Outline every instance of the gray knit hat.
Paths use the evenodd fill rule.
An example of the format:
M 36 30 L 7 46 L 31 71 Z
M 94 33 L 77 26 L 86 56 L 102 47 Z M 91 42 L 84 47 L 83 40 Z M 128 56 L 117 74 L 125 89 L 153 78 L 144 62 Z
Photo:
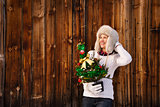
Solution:
M 115 44 L 119 39 L 119 37 L 117 31 L 115 30 L 111 27 L 107 25 L 102 25 L 97 32 L 97 36 L 96 34 L 97 38 L 97 39 L 95 43 L 95 47 L 94 47 L 97 52 L 99 52 L 101 48 L 100 47 L 99 40 L 99 36 L 103 34 L 106 35 L 108 35 L 109 36 L 106 44 L 106 51 L 107 53 L 111 53 L 114 49 Z

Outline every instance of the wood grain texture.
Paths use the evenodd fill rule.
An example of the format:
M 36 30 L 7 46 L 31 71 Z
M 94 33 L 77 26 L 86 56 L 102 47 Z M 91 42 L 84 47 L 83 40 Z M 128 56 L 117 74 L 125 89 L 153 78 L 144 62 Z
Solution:
M 44 82 L 45 72 L 45 42 L 44 21 L 45 9 L 44 11 L 45 5 L 44 0 L 40 0 L 40 1 L 35 0 L 31 2 L 33 3 L 32 6 L 33 11 L 32 14 L 33 31 L 32 36 L 32 85 L 31 83 L 32 91 L 32 101 L 31 105 L 34 106 L 39 106 L 39 107 L 43 106 L 45 97 L 45 86 Z
M 5 27 L 5 9 L 4 11 L 5 7 L 4 8 L 5 4 L 4 0 L 1 0 L 0 3 L 0 105 L 3 106 L 4 106 L 4 84 L 5 74 L 4 76 L 5 66 L 4 68 L 5 61 L 4 54 L 5 56 L 4 51 L 4 41 Z
M 71 90 L 70 92 L 71 88 L 71 61 L 70 63 L 72 48 L 72 42 L 70 42 L 72 37 L 71 32 L 72 32 L 72 28 L 71 24 L 72 20 L 72 1 L 67 0 L 63 0 L 62 9 L 63 13 L 62 15 L 63 19 L 62 20 L 63 24 L 62 29 L 62 57 L 61 55 L 62 59 L 61 58 L 62 62 L 62 90 L 63 88 L 62 93 L 62 106 L 69 107 L 71 106 Z
M 23 29 L 22 44 L 22 50 L 23 48 L 22 59 L 23 66 L 22 69 L 22 78 L 21 78 L 23 82 L 22 83 L 22 106 L 27 107 L 31 106 L 30 105 L 31 97 L 31 59 L 32 61 L 31 57 L 32 53 L 31 51 L 32 47 L 32 19 L 31 12 L 32 12 L 31 8 L 32 4 L 31 5 L 31 0 L 27 0 L 29 1 L 24 1 L 23 6 L 23 12 L 22 10 L 23 16 L 23 26 L 22 31 Z
M 5 53 L 6 53 L 5 57 L 6 63 L 5 68 L 6 66 L 5 77 L 5 106 L 20 106 L 21 88 L 21 78 L 22 60 L 22 45 L 21 47 L 22 40 L 21 42 L 22 36 L 22 16 L 21 18 L 22 12 L 22 2 L 21 2 L 18 0 L 6 0 L 6 18 L 7 16 L 6 22 L 7 26 L 6 27 L 7 31 L 6 32 L 6 40 L 5 47 L 6 45 Z
M 160 1 L 156 0 L 155 0 L 153 1 L 152 2 L 152 7 L 151 5 L 152 10 L 151 15 L 152 13 L 151 18 L 151 24 L 150 29 L 151 33 L 150 38 L 150 50 L 151 58 L 150 62 L 151 66 L 150 64 L 151 70 L 151 87 L 152 93 L 151 91 L 152 97 L 151 101 L 152 106 L 158 106 L 159 102 L 159 96 L 160 98 L 159 93 L 159 69 L 160 71 L 159 64 L 160 62 L 159 57 L 160 53 L 159 52 L 160 48 L 159 50 L 159 43 L 160 37 L 159 35 L 160 21 L 158 18 L 160 18 L 160 15 L 158 11 L 160 8 L 159 6 L 160 2 Z
M 73 66 L 72 71 L 73 69 L 72 74 L 72 95 L 71 93 L 72 97 L 72 105 L 70 106 L 74 106 L 72 107 L 76 106 L 80 107 L 81 106 L 80 103 L 81 98 L 78 96 L 81 94 L 79 90 L 80 90 L 80 86 L 77 85 L 77 79 L 75 78 L 76 76 L 75 68 L 74 66 L 76 65 L 75 61 L 78 60 L 78 54 L 79 54 L 77 50 L 77 43 L 81 41 L 81 36 L 80 38 L 81 34 L 80 29 L 81 28 L 80 23 L 81 23 L 79 11 L 80 11 L 80 0 L 72 0 L 73 2 L 72 1 L 73 5 L 72 4 L 73 8 L 73 15 L 72 13 L 73 17 L 72 15 L 73 20 L 72 18 L 73 24 L 73 31 L 72 36 L 73 34 L 72 38 L 73 36 L 72 40 L 73 38 L 72 50 L 73 54 L 72 52 L 73 56 L 72 55 L 73 60 L 72 58 L 73 62 L 72 60 L 73 65 L 72 68 Z
M 46 40 L 45 47 L 46 47 L 45 51 L 46 55 L 45 60 L 46 58 L 46 64 L 45 62 L 46 70 L 45 68 L 46 72 L 46 106 L 50 106 L 55 104 L 55 89 L 56 91 L 55 82 L 55 68 L 56 58 L 55 53 L 56 43 L 55 45 L 56 41 L 56 25 L 55 27 L 56 23 L 56 4 L 55 4 L 56 2 L 51 0 L 47 0 L 45 4 L 47 5 L 45 5 L 46 11 L 46 23 L 45 27 L 46 37 L 45 36 Z M 48 23 L 49 22 L 51 23 Z
M 94 1 L 92 0 L 88 0 L 86 3 L 86 4 L 88 8 L 87 9 L 87 13 L 88 13 L 86 17 L 87 17 L 87 30 L 86 41 L 87 45 L 86 43 L 87 50 L 91 50 L 94 48 L 92 48 L 94 45 L 93 38 L 94 40 L 93 29 L 93 21 L 94 15 L 93 17 L 94 11 L 93 12 L 94 8 Z
M 86 42 L 86 52 L 94 49 L 97 31 L 101 25 L 106 24 L 111 26 L 116 29 L 119 35 L 119 40 L 123 47 L 132 55 L 132 63 L 126 66 L 118 68 L 115 72 L 113 80 L 114 90 L 114 107 L 120 107 L 124 106 L 131 107 L 143 107 L 160 106 L 160 76 L 159 72 L 160 68 L 159 66 L 160 62 L 160 50 L 159 46 L 160 38 L 160 0 L 0 0 L 0 54 L 4 54 L 5 58 L 3 62 L 0 62 L 0 78 L 3 77 L 0 81 L 0 93 L 5 96 L 0 98 L 0 104 L 3 103 L 3 107 L 53 107 L 51 106 L 60 107 L 80 107 L 82 103 L 83 91 L 82 85 L 77 85 L 75 66 L 79 58 L 77 48 L 77 43 L 81 41 Z
M 4 14 L 3 7 L 3 3 L 4 2 L 0 1 L 0 42 L 1 40 L 0 45 L 0 79 L 1 77 L 0 82 L 0 97 L 2 97 L 2 89 L 3 91 L 2 87 L 3 89 L 2 85 L 4 85 L 2 83 L 3 79 L 2 81 L 3 74 L 2 76 L 3 72 L 1 71 L 3 71 L 2 67 L 3 69 L 3 61 L 2 63 L 3 59 L 3 41 L 4 43 L 3 38 L 3 34 L 4 30 L 3 32 L 4 26 L 4 21 L 3 12 Z
M 55 74 L 56 78 L 56 82 L 55 80 L 56 83 L 55 98 L 56 103 L 55 101 L 56 106 L 62 106 L 63 102 L 62 98 L 63 96 L 63 78 L 62 76 L 64 71 L 62 71 L 62 58 L 63 60 L 62 55 L 62 36 L 64 31 L 63 27 L 64 29 L 63 25 L 64 26 L 63 18 L 62 14 L 63 14 L 62 12 L 63 0 L 56 0 L 56 36 L 57 34 L 56 39 L 56 46 L 55 50 L 56 62 L 55 64 L 56 68 L 56 76 Z

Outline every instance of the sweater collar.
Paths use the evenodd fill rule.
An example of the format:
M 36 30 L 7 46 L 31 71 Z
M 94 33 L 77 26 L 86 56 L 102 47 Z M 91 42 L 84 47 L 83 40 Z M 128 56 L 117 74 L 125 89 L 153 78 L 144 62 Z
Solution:
M 110 53 L 108 55 L 108 53 L 101 50 L 102 51 L 98 52 L 99 55 L 104 56 L 110 55 L 114 53 L 118 53 L 114 50 Z
M 102 56 L 107 56 L 108 54 L 108 53 L 101 50 L 101 51 L 97 53 Z

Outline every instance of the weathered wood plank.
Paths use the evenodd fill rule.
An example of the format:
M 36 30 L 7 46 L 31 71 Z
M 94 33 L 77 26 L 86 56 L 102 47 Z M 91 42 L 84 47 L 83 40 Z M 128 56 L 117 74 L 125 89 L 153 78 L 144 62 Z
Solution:
M 86 44 L 85 40 L 86 42 L 86 33 L 87 25 L 86 27 L 87 23 L 87 19 L 86 21 L 85 18 L 87 13 L 86 8 L 87 4 L 86 6 L 86 0 L 80 0 L 79 16 L 80 20 L 79 24 L 80 28 L 80 39 L 78 40 L 85 42 Z M 78 97 L 79 102 L 78 102 L 80 107 L 81 107 L 82 101 L 82 99 L 83 95 L 82 97 L 83 91 L 83 86 L 82 85 L 80 86 L 78 92 L 79 90 L 79 96 L 78 94 L 79 98 Z
M 123 93 L 124 79 L 125 78 L 121 75 L 125 75 L 125 73 L 124 68 L 119 68 L 121 69 L 117 69 L 115 73 L 114 80 L 114 85 L 115 83 L 114 88 L 115 93 L 114 96 L 115 100 L 114 105 L 116 107 L 122 106 L 123 104 L 123 95 L 124 97 Z M 121 8 L 120 2 L 119 0 L 115 0 L 117 1 L 110 1 L 110 7 L 113 8 L 114 9 L 113 16 L 114 16 L 113 21 L 114 19 L 114 27 L 117 31 L 119 35 L 119 40 L 123 45 L 122 40 L 123 40 L 122 38 L 123 36 L 121 31 L 122 27 L 121 29 L 122 23 L 121 24 L 122 20 L 122 16 L 120 16 L 121 14 L 122 9 Z M 111 14 L 113 12 L 110 10 L 111 12 L 107 14 Z M 112 6 L 112 2 L 113 2 L 113 7 Z M 111 21 L 111 17 L 110 15 L 110 19 Z M 108 20 L 109 22 L 109 19 Z
M 22 53 L 23 60 L 22 77 L 23 82 L 22 83 L 22 105 L 20 106 L 28 107 L 30 106 L 31 94 L 31 54 L 32 56 L 31 52 L 32 46 L 31 48 L 32 42 L 32 20 L 31 11 L 32 13 L 31 8 L 31 2 L 32 4 L 31 0 L 27 0 L 29 1 L 24 1 L 23 6 L 23 34 L 22 43 L 23 55 Z
M 6 37 L 6 47 L 5 51 L 6 55 L 6 68 L 5 75 L 6 73 L 5 80 L 5 106 L 14 106 L 19 107 L 20 105 L 20 97 L 21 91 L 20 93 L 21 87 L 21 77 L 22 59 L 21 41 L 22 23 L 22 2 L 18 0 L 6 0 L 6 18 L 7 16 L 6 22 L 7 26 Z
M 146 55 L 147 51 L 147 44 L 148 40 L 146 39 L 148 39 L 147 35 L 148 37 L 147 29 L 148 31 L 147 24 L 147 23 L 149 19 L 147 19 L 148 13 L 147 15 L 148 7 L 148 0 L 145 1 L 140 3 L 142 4 L 141 9 L 141 13 L 140 11 L 141 17 L 140 15 L 141 19 L 141 27 L 142 31 L 141 38 L 142 38 L 141 43 L 142 47 L 141 51 L 142 49 L 142 53 L 141 56 L 142 54 L 141 65 L 142 63 L 141 68 L 142 73 L 141 71 L 141 78 L 140 76 L 141 80 L 141 96 L 140 94 L 141 98 L 141 106 L 143 107 L 147 106 L 147 94 L 146 96 L 147 90 L 147 85 L 146 87 L 147 81 L 146 83 L 147 79 L 146 65 L 148 64 L 146 64 L 147 54 Z
M 46 106 L 50 106 L 55 104 L 55 92 L 56 88 L 55 81 L 55 74 L 56 60 L 55 51 L 56 43 L 55 45 L 56 41 L 56 25 L 55 27 L 56 23 L 56 2 L 52 0 L 48 0 L 44 1 L 46 2 L 46 29 L 45 27 L 46 31 L 46 51 L 45 49 L 46 53 L 46 65 L 45 63 L 46 67 Z
M 31 105 L 34 106 L 39 106 L 39 107 L 43 106 L 45 98 L 44 92 L 45 88 L 44 80 L 45 72 L 45 50 L 45 41 L 44 22 L 44 16 L 45 12 L 44 9 L 45 3 L 44 5 L 44 0 L 40 0 L 40 1 L 35 0 L 31 2 L 34 4 L 32 4 L 33 8 L 32 6 L 33 11 L 32 15 L 33 19 L 33 25 L 32 42 L 32 101 Z
M 86 4 L 88 8 L 87 9 L 87 17 L 86 15 L 87 21 L 87 28 L 86 43 L 86 47 L 87 49 L 85 50 L 89 50 L 87 51 L 91 50 L 94 45 L 93 38 L 94 40 L 95 35 L 93 35 L 93 16 L 94 10 L 93 12 L 94 8 L 94 0 L 90 0 L 86 1 Z
M 125 13 L 123 6 L 123 4 L 124 6 L 123 1 L 118 0 L 117 5 L 120 5 L 117 7 L 119 7 L 117 11 L 118 15 L 119 13 L 118 19 L 119 17 L 118 22 L 119 20 L 117 30 L 119 34 L 120 40 L 120 44 L 121 42 L 123 46 L 126 50 L 125 44 L 124 46 L 125 42 L 124 44 L 125 40 L 125 31 L 122 29 L 125 29 L 124 20 L 125 22 L 124 17 L 125 19 L 124 14 L 125 14 L 124 11 Z M 120 90 L 120 96 L 119 96 L 120 98 L 118 102 L 121 102 L 117 105 L 122 106 L 127 105 L 125 104 L 126 102 L 126 98 L 125 100 L 126 94 L 125 96 L 127 88 L 126 89 L 127 85 L 126 87 L 126 75 L 127 71 L 126 70 L 126 66 L 122 67 L 120 67 L 119 72 L 120 70 L 119 74 Z M 125 76 L 123 76 L 124 74 Z M 117 93 L 119 93 L 118 91 Z
M 4 36 L 3 38 L 4 34 L 3 36 L 4 32 L 4 17 L 5 19 L 4 14 L 5 10 L 4 9 L 4 1 L 2 0 L 0 2 L 0 54 L 3 54 L 3 45 L 4 41 L 3 40 Z M 1 89 L 0 87 L 0 91 L 1 93 Z
M 72 49 L 73 50 L 72 53 L 73 56 L 71 57 L 73 58 L 72 61 L 73 65 L 72 68 L 73 66 L 72 79 L 72 95 L 71 93 L 72 97 L 72 106 L 75 107 L 73 106 L 77 106 L 79 107 L 80 105 L 79 100 L 82 100 L 79 97 L 79 88 L 81 88 L 77 86 L 77 82 L 78 84 L 76 77 L 75 79 L 76 75 L 75 66 L 76 63 L 74 62 L 78 60 L 78 54 L 77 47 L 78 41 L 79 43 L 81 39 L 80 34 L 81 34 L 80 29 L 81 25 L 80 27 L 80 16 L 79 12 L 80 8 L 80 0 L 72 0 L 73 12 L 73 17 L 72 21 L 73 25 L 72 24 L 73 28 L 73 35 L 72 33 L 73 37 L 72 35 L 73 39 L 72 37 L 73 42 Z
M 96 35 L 98 30 L 100 26 L 98 26 L 98 23 L 100 19 L 101 21 L 103 17 L 99 17 L 98 10 L 99 12 L 98 6 L 99 6 L 98 2 L 99 4 L 99 0 L 94 0 L 93 3 L 93 18 L 92 27 L 93 25 L 92 30 L 92 36 L 91 37 L 93 38 L 91 43 L 93 43 L 89 45 L 91 45 L 91 49 L 94 49 L 94 47 L 96 39 Z
M 146 83 L 147 81 L 146 87 L 147 93 L 146 91 L 146 96 L 152 96 L 152 92 L 151 83 L 152 82 L 151 79 L 151 72 L 152 74 L 151 67 L 151 60 L 150 62 L 151 58 L 151 52 L 150 54 L 151 47 L 150 46 L 151 40 L 150 42 L 151 34 L 151 30 L 150 32 L 151 28 L 150 25 L 151 27 L 151 18 L 152 16 L 151 15 L 152 11 L 151 13 L 152 9 L 151 7 L 152 5 L 152 0 L 148 0 L 148 11 L 147 16 L 148 14 L 147 21 L 148 22 L 146 26 L 147 26 L 147 35 L 148 33 L 147 37 L 148 41 L 146 42 L 148 43 L 147 46 L 147 52 L 146 67 L 147 76 Z M 151 101 L 152 97 L 147 97 L 146 100 L 147 98 L 146 105 L 151 106 Z
M 55 96 L 56 104 L 55 102 L 56 106 L 62 106 L 63 102 L 62 99 L 63 95 L 62 92 L 63 88 L 62 84 L 63 85 L 62 68 L 62 35 L 64 31 L 63 26 L 64 26 L 63 23 L 62 18 L 63 20 L 62 13 L 63 15 L 62 11 L 63 13 L 62 9 L 62 5 L 63 1 L 61 0 L 56 0 L 56 46 L 55 51 L 56 61 L 55 65 L 56 63 L 56 71 L 55 69 L 56 75 L 55 74 L 56 78 L 56 82 L 55 80 L 56 84 Z
M 131 54 L 132 57 L 134 53 L 132 39 L 133 41 L 132 28 L 132 1 L 128 0 L 126 1 L 124 1 L 125 12 L 125 16 L 126 18 L 124 19 L 125 21 L 124 20 L 125 24 L 125 28 L 124 30 L 126 39 L 125 43 L 127 44 L 126 47 L 127 51 Z M 133 91 L 133 80 L 132 76 L 133 72 L 132 66 L 133 62 L 128 66 L 127 65 L 128 77 L 127 75 L 127 79 L 126 81 L 128 82 L 127 86 L 128 84 L 127 89 L 128 87 L 127 94 L 127 104 L 125 105 L 129 106 L 133 106 L 131 105 L 133 100 L 132 101 Z
M 152 106 L 158 106 L 159 102 L 160 95 L 159 94 L 159 68 L 160 70 L 159 65 L 160 62 L 159 57 L 160 54 L 159 53 L 160 48 L 159 50 L 159 42 L 160 38 L 159 34 L 160 20 L 159 21 L 160 15 L 159 11 L 160 9 L 160 2 L 159 0 L 155 0 L 153 1 L 152 2 L 152 7 L 151 22 L 151 30 L 150 30 L 152 35 L 151 35 L 150 39 L 151 53 L 151 78 L 152 84 L 151 82 L 152 92 Z
M 2 81 L 3 78 L 3 62 L 2 61 L 4 60 L 3 55 L 4 57 L 3 52 L 4 54 L 3 49 L 3 45 L 4 41 L 3 40 L 4 36 L 3 32 L 4 34 L 4 6 L 2 5 L 4 5 L 2 0 L 0 2 L 0 79 L 1 77 L 0 82 L 0 96 L 1 98 L 3 93 L 2 92 L 3 88 L 2 90 L 3 86 L 2 88 L 3 82 L 2 84 L 3 80 Z
M 5 4 L 4 0 L 1 0 L 0 3 L 0 105 L 3 107 L 4 105 L 4 71 L 5 71 L 4 67 L 5 69 L 4 62 L 5 64 L 4 60 L 5 62 L 4 55 L 4 39 L 5 35 L 4 37 L 5 31 L 4 33 L 5 29 L 5 13 L 4 15 L 5 11 L 5 6 L 4 8 Z
M 80 0 L 80 14 L 79 12 L 80 16 L 80 29 L 81 35 L 80 33 L 81 37 L 81 41 L 85 42 L 86 37 L 85 39 L 86 36 L 85 34 L 86 32 L 86 27 L 87 29 L 86 21 L 85 16 L 86 18 L 86 6 L 85 8 L 86 4 L 86 0 Z
M 108 25 L 113 26 L 113 21 L 114 23 L 113 19 L 114 19 L 113 15 L 114 11 L 113 13 L 114 7 L 113 6 L 114 0 L 103 0 L 103 11 L 102 9 L 103 13 L 102 15 L 103 19 L 103 24 L 104 24 Z M 118 8 L 117 6 L 116 8 Z M 116 0 L 116 1 L 117 1 L 118 0 Z
M 68 58 L 71 58 L 72 46 L 72 0 L 71 1 L 67 0 L 63 0 L 62 8 L 63 14 L 62 12 L 63 21 L 62 19 L 63 23 L 62 25 L 65 25 L 61 28 L 64 29 L 62 33 L 62 48 L 63 46 L 62 51 L 62 71 L 63 75 L 62 76 L 63 80 L 62 87 L 63 85 L 63 90 L 62 94 L 63 94 L 62 102 L 63 106 L 68 107 L 72 106 L 71 105 L 71 71 L 72 73 L 71 66 L 71 60 Z
M 103 0 L 98 0 L 98 10 L 97 8 L 98 13 L 97 17 L 98 17 L 97 21 L 98 25 L 97 31 L 99 28 L 103 23 Z
M 136 81 L 135 90 L 136 94 L 135 92 L 135 103 L 134 101 L 135 106 L 141 106 L 141 100 L 142 102 L 141 95 L 141 72 L 143 72 L 141 67 L 142 63 L 142 41 L 141 43 L 142 39 L 142 27 L 141 29 L 142 23 L 141 14 L 140 14 L 142 10 L 140 9 L 142 9 L 142 5 L 141 1 L 135 0 L 134 0 L 133 7 L 133 16 L 134 22 L 133 29 L 134 27 L 133 32 L 134 32 L 133 35 L 135 35 L 135 49 L 136 51 L 135 56 L 134 56 L 136 61 L 135 62 L 135 71 L 136 75 L 135 76 L 135 80 L 133 81 Z
M 121 2 L 121 6 L 122 14 L 121 12 L 122 16 L 121 14 L 122 18 L 122 28 L 121 26 L 122 35 L 120 35 L 122 43 L 124 44 L 124 48 L 131 54 L 131 57 L 132 55 L 131 53 L 133 52 L 131 43 L 132 43 L 131 41 L 133 37 L 132 36 L 131 28 L 132 28 L 131 22 L 132 22 L 131 18 L 132 14 L 131 1 L 129 0 L 124 0 Z M 131 86 L 131 80 L 132 78 L 130 77 L 131 73 L 130 68 L 131 67 L 130 64 L 126 66 L 125 66 L 123 70 L 122 70 L 125 75 L 124 78 L 124 83 L 125 83 L 123 88 L 124 90 L 123 105 L 128 106 L 132 106 L 130 105 L 131 103 L 131 89 L 133 89 L 129 86 Z M 121 76 L 123 77 L 123 73 Z

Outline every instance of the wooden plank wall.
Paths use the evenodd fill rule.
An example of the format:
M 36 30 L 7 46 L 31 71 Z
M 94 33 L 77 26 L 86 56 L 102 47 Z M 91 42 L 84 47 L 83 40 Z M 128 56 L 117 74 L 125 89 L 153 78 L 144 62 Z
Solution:
M 5 63 L 4 58 L 4 44 L 3 46 L 4 42 L 4 36 L 2 35 L 5 35 L 5 13 L 4 8 L 5 10 L 5 4 L 4 0 L 1 0 L 0 3 L 0 105 L 3 106 L 4 106 L 4 76 L 5 78 L 4 73 L 5 72 L 4 69 L 5 71 L 4 66 L 4 61 Z
M 108 24 L 117 30 L 120 38 L 119 40 L 123 46 L 131 55 L 133 59 L 131 64 L 117 69 L 113 80 L 114 88 L 114 107 L 126 106 L 133 107 L 152 107 L 160 106 L 160 60 L 160 12 L 160 0 L 0 0 L 0 55 L 2 55 L 0 62 L 0 104 L 4 107 L 48 107 L 52 106 L 59 107 L 80 107 L 82 102 L 82 95 L 83 89 L 81 85 L 77 85 L 75 67 L 75 61 L 78 60 L 78 53 L 76 49 L 77 44 L 80 40 L 86 42 L 86 51 L 93 49 L 96 38 L 96 33 L 99 27 L 104 24 Z M 2 59 L 4 55 L 6 59 Z

